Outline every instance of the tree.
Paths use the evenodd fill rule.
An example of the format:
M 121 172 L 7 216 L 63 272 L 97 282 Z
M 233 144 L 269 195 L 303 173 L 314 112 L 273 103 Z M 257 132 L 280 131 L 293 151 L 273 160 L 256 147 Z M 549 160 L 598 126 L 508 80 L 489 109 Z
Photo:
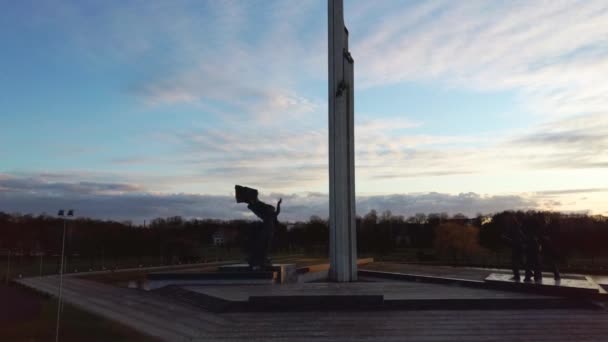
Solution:
M 470 262 L 473 257 L 481 255 L 484 252 L 479 244 L 479 228 L 472 226 L 467 226 L 455 223 L 443 223 L 436 228 L 434 245 L 437 253 L 446 257 L 451 257 L 454 262 L 461 261 L 465 261 Z

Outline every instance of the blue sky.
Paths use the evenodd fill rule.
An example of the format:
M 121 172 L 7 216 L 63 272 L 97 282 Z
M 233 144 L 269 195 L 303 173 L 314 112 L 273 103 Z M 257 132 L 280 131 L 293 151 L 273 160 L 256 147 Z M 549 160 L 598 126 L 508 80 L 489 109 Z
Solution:
M 167 214 L 191 216 L 236 217 L 248 214 L 229 200 L 235 183 L 258 187 L 270 202 L 285 196 L 286 218 L 295 219 L 326 214 L 327 172 L 327 18 L 325 1 L 205 1 L 2 1 L 0 7 L 0 211 L 53 212 L 59 203 L 81 207 L 83 215 L 108 218 L 134 219 Z M 508 209 L 533 208 L 608 214 L 608 23 L 608 4 L 604 1 L 380 1 L 345 1 L 346 23 L 350 32 L 350 50 L 355 59 L 357 179 L 360 212 L 373 208 L 405 215 L 435 211 L 475 213 Z

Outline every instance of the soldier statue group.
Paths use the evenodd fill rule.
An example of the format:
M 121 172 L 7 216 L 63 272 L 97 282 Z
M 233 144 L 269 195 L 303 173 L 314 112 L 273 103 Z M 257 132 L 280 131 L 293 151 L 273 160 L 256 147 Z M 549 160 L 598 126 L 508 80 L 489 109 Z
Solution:
M 541 217 L 533 218 L 536 222 L 527 222 L 527 224 L 523 224 L 514 216 L 509 216 L 506 223 L 509 231 L 502 237 L 511 244 L 513 280 L 517 281 L 521 281 L 520 270 L 523 263 L 525 271 L 524 282 L 531 282 L 533 278 L 535 282 L 542 282 L 541 262 L 550 265 L 555 280 L 559 281 L 561 278 L 558 267 L 558 257 L 557 248 L 550 237 L 551 233 L 555 233 L 556 227 L 556 222 L 547 222 Z

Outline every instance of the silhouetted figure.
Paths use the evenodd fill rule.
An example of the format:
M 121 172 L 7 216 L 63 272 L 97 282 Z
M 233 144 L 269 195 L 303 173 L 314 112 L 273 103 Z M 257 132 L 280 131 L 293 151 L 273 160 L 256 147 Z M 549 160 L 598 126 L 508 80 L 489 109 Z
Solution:
M 559 254 L 558 249 L 553 241 L 552 236 L 556 236 L 558 229 L 559 222 L 552 220 L 549 225 L 545 227 L 542 232 L 540 238 L 541 248 L 542 252 L 543 262 L 548 265 L 556 281 L 559 281 L 561 278 L 558 266 L 559 258 Z
M 524 246 L 525 237 L 521 230 L 519 222 L 515 218 L 511 217 L 508 223 L 509 230 L 507 234 L 502 236 L 504 240 L 508 241 L 511 247 L 511 261 L 513 276 L 513 280 L 520 281 L 521 278 L 520 273 L 520 269 L 522 265 L 523 258 Z
M 267 255 L 270 248 L 270 244 L 275 228 L 278 224 L 278 216 L 280 213 L 281 198 L 277 204 L 277 209 L 271 205 L 264 203 L 258 199 L 258 191 L 251 188 L 235 185 L 235 192 L 237 203 L 248 203 L 248 209 L 263 221 L 251 232 L 249 242 L 249 257 L 248 261 L 252 270 L 259 270 L 271 266 L 271 262 Z
M 540 245 L 538 235 L 538 227 L 537 222 L 529 223 L 526 228 L 525 236 L 526 234 L 525 249 L 526 258 L 525 269 L 525 277 L 524 281 L 528 282 L 531 281 L 533 275 L 535 281 L 539 282 L 542 281 L 542 275 L 540 267 Z

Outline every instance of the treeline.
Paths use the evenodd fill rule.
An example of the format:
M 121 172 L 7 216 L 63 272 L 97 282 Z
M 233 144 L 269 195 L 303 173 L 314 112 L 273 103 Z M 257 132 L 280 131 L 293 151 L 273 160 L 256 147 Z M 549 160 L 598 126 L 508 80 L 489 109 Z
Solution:
M 85 218 L 77 218 L 65 221 L 60 218 L 44 215 L 37 216 L 0 213 L 0 251 L 10 251 L 14 254 L 29 255 L 56 255 L 60 254 L 64 222 L 67 226 L 66 235 L 66 250 L 68 255 L 86 258 L 115 258 L 141 256 L 158 256 L 163 262 L 170 263 L 176 258 L 185 262 L 198 259 L 203 253 L 203 248 L 212 244 L 212 235 L 221 230 L 232 230 L 242 233 L 256 224 L 252 222 L 244 221 L 197 220 L 199 219 L 186 220 L 179 217 L 159 218 L 152 220 L 147 226 L 135 225 L 128 221 L 122 222 L 98 220 Z M 241 240 L 242 234 L 236 234 L 240 238 L 235 242 L 230 243 L 225 246 L 230 248 Z
M 358 249 L 360 254 L 386 255 L 402 249 L 419 249 L 417 259 L 423 261 L 441 257 L 462 261 L 494 255 L 508 248 L 502 237 L 511 225 L 517 222 L 524 231 L 532 229 L 547 231 L 564 257 L 571 255 L 581 255 L 592 258 L 608 256 L 608 248 L 604 247 L 608 239 L 608 220 L 601 216 L 573 215 L 550 212 L 533 211 L 503 212 L 488 216 L 478 215 L 472 219 L 460 214 L 451 216 L 444 214 L 419 214 L 409 217 L 397 216 L 388 211 L 379 214 L 373 210 L 362 217 L 357 217 Z M 180 217 L 156 218 L 144 226 L 129 223 L 78 218 L 68 221 L 67 238 L 68 254 L 82 257 L 97 258 L 145 256 L 156 256 L 167 262 L 177 259 L 184 262 L 199 260 L 206 249 L 214 244 L 214 235 L 222 235 L 224 249 L 245 248 L 250 231 L 257 229 L 260 222 L 241 220 L 184 219 Z M 37 216 L 0 213 L 0 252 L 24 255 L 59 255 L 61 247 L 61 240 L 64 221 L 60 218 L 44 215 Z M 326 254 L 328 250 L 329 229 L 327 220 L 312 216 L 309 221 L 280 225 L 273 234 L 272 249 L 276 252 L 298 252 Z
M 529 236 L 543 236 L 547 237 L 563 261 L 569 257 L 581 257 L 590 259 L 592 265 L 597 257 L 608 257 L 608 248 L 606 244 L 608 240 L 608 218 L 603 216 L 592 216 L 581 214 L 565 214 L 553 212 L 535 211 L 519 212 L 507 211 L 492 216 L 492 220 L 481 228 L 479 234 L 479 241 L 482 246 L 490 250 L 495 251 L 506 247 L 503 237 L 511 225 L 516 224 L 520 226 L 522 233 Z

